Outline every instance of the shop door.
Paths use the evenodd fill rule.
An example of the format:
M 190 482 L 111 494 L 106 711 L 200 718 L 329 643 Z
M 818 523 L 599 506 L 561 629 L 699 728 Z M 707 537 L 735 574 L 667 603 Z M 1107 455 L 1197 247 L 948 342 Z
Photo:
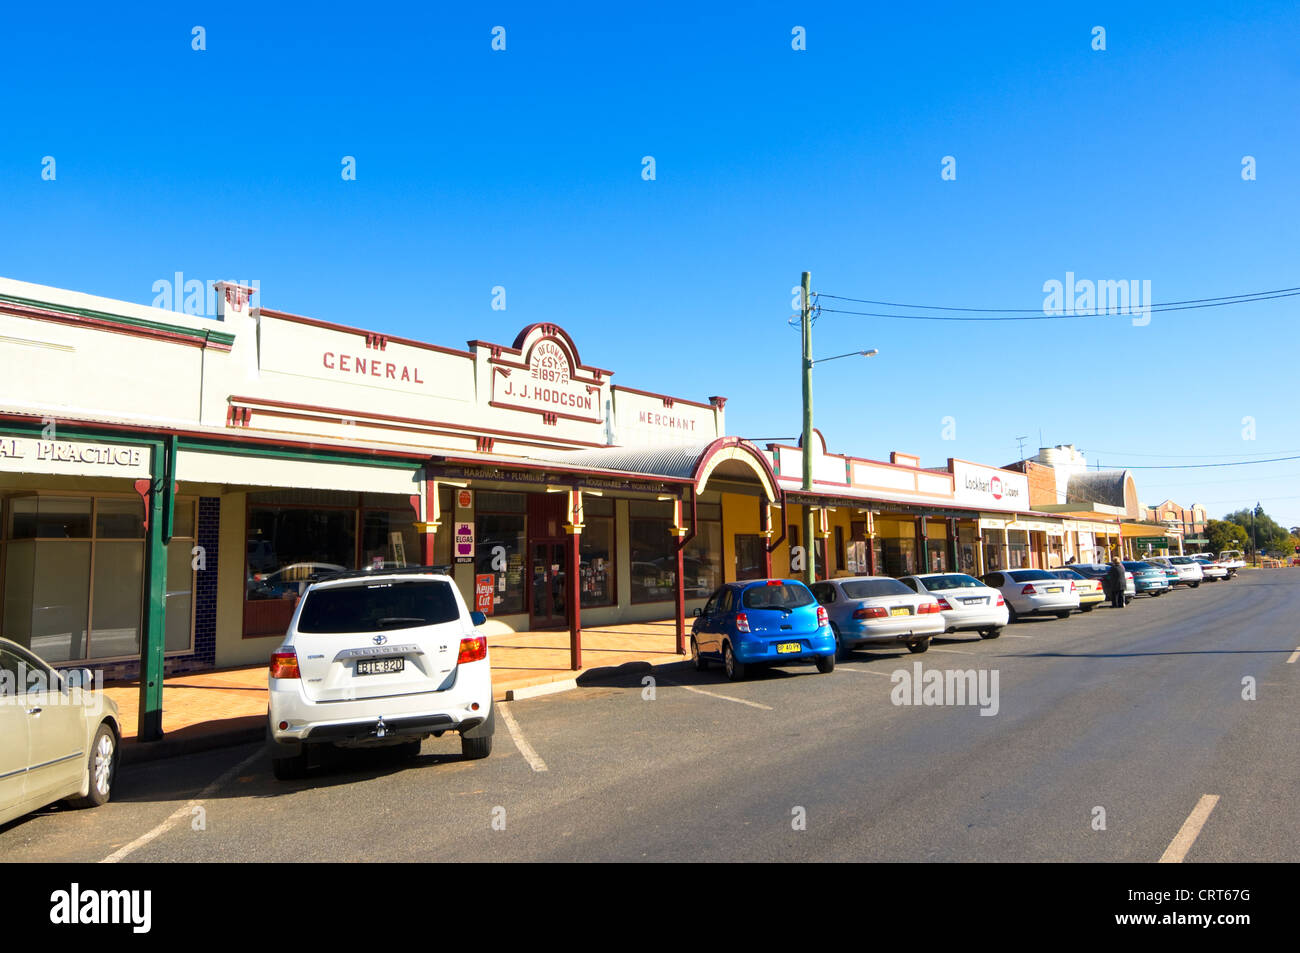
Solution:
M 535 629 L 550 628 L 562 628 L 567 625 L 566 608 L 566 580 L 565 541 L 534 541 L 531 545 L 532 578 L 530 614 L 530 627 Z

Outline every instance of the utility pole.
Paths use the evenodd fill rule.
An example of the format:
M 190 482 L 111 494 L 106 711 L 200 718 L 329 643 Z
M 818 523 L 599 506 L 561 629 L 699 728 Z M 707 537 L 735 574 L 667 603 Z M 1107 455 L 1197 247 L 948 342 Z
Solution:
M 810 498 L 813 485 L 812 476 L 813 406 L 812 381 L 813 358 L 812 352 L 810 272 L 804 271 L 801 280 L 802 377 L 803 422 L 802 435 L 802 467 L 803 473 L 802 488 Z M 805 548 L 805 562 L 804 579 L 806 583 L 811 584 L 816 581 L 813 507 L 806 498 L 803 507 L 803 544 Z

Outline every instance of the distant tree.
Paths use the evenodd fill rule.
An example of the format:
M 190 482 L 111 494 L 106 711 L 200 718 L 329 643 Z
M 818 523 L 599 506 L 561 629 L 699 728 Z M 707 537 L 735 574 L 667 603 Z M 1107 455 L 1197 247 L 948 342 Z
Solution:
M 1246 550 L 1250 546 L 1247 531 L 1235 522 L 1210 519 L 1207 524 L 1205 534 L 1209 542 L 1210 551 L 1218 553 L 1231 549 Z
M 1253 552 L 1255 547 L 1260 551 L 1284 551 L 1289 543 L 1291 533 L 1263 511 L 1262 506 L 1252 508 L 1244 508 L 1225 515 L 1225 521 L 1235 524 L 1243 529 L 1246 539 L 1245 548 Z

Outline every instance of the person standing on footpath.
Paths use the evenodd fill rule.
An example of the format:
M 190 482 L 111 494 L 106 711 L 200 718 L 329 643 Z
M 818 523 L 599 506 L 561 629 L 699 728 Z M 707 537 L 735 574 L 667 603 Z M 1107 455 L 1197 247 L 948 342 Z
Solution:
M 1110 590 L 1112 608 L 1125 608 L 1126 570 L 1121 560 L 1116 556 L 1111 565 L 1107 578 Z

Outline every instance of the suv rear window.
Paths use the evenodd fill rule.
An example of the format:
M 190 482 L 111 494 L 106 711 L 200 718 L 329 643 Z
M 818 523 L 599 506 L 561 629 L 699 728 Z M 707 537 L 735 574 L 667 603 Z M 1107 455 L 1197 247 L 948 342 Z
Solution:
M 452 622 L 459 618 L 459 609 L 450 585 L 436 579 L 405 582 L 393 581 L 317 589 L 308 592 L 298 622 L 297 631 L 313 634 L 327 634 L 386 631 Z
M 793 583 L 784 583 L 777 585 L 764 584 L 751 587 L 744 591 L 742 605 L 749 609 L 791 609 L 813 604 L 815 600 L 808 588 L 801 584 Z
M 915 594 L 910 588 L 898 580 L 894 579 L 872 579 L 847 582 L 841 584 L 846 596 L 851 599 L 863 599 L 882 596 Z

